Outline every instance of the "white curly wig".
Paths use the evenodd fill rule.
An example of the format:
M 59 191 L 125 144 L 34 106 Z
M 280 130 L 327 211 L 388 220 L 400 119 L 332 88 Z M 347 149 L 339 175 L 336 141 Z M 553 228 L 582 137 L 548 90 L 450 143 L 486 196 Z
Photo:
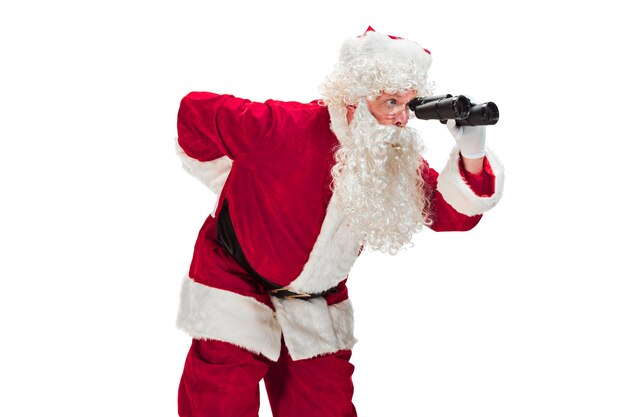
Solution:
M 366 100 L 373 100 L 382 93 L 403 93 L 413 89 L 421 96 L 431 95 L 433 88 L 426 78 L 431 61 L 430 53 L 412 41 L 380 34 L 369 28 L 362 37 L 345 40 L 340 52 L 339 61 L 320 88 L 323 103 L 327 105 L 331 120 L 331 128 L 336 135 L 341 145 L 335 152 L 336 163 L 332 170 L 334 192 L 338 195 L 340 207 L 349 218 L 352 232 L 371 249 L 394 254 L 411 243 L 411 236 L 431 221 L 428 217 L 428 204 L 423 193 L 424 183 L 418 172 L 421 166 L 423 145 L 418 133 L 409 127 L 386 126 L 380 125 L 367 109 Z M 356 106 L 352 125 L 348 124 L 346 116 L 348 104 Z
M 345 41 L 340 49 L 339 60 L 331 73 L 319 87 L 323 102 L 328 106 L 338 108 L 356 104 L 362 99 L 372 100 L 383 92 L 390 93 L 405 92 L 412 89 L 417 91 L 419 95 L 432 95 L 433 86 L 427 80 L 427 73 L 431 63 L 431 54 L 418 44 L 412 41 L 396 37 L 384 35 L 376 32 L 370 27 L 362 36 L 355 38 L 350 38 Z

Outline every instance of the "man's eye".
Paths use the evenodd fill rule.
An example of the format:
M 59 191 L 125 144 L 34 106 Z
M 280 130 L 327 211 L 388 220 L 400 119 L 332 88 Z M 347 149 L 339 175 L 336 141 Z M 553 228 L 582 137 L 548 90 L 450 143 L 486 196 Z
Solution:
M 387 101 L 387 105 L 391 107 L 395 106 L 397 102 L 395 99 L 390 99 L 388 100 Z

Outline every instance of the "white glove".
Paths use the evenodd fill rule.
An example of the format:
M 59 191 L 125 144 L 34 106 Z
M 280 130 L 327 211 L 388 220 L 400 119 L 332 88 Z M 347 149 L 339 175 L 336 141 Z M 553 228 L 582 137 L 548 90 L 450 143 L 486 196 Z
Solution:
M 455 139 L 458 146 L 463 157 L 473 159 L 485 156 L 486 126 L 456 126 L 456 121 L 450 118 L 447 122 L 447 128 Z

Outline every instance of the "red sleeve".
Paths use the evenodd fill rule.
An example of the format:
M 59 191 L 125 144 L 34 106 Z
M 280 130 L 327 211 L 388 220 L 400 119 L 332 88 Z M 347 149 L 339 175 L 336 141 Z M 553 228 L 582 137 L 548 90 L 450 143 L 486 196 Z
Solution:
M 466 231 L 471 229 L 476 226 L 483 215 L 468 216 L 457 211 L 444 199 L 442 195 L 437 189 L 437 185 L 439 174 L 424 161 L 421 171 L 422 178 L 424 179 L 424 189 L 429 205 L 429 212 L 431 224 L 428 226 L 435 231 Z M 461 163 L 459 166 L 460 172 L 463 179 L 477 196 L 482 196 L 487 197 L 493 195 L 495 188 L 495 178 L 486 159 L 485 160 L 485 165 L 482 171 L 477 174 L 471 174 L 464 169 Z
M 187 155 L 200 161 L 210 161 L 225 155 L 234 160 L 245 158 L 266 151 L 270 144 L 272 131 L 275 122 L 272 107 L 264 103 L 257 103 L 227 95 L 221 95 L 205 92 L 192 92 L 182 99 L 178 115 L 178 142 Z
M 464 180 L 470 187 L 475 194 L 480 197 L 491 197 L 495 192 L 495 176 L 487 158 L 485 158 L 481 172 L 474 174 L 467 172 L 460 160 L 459 162 L 459 169 Z

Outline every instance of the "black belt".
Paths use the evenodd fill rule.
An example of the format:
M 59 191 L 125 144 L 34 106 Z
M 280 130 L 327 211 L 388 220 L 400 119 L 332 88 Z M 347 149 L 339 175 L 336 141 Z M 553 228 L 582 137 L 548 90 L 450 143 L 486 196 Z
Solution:
M 228 203 L 224 199 L 220 213 L 217 220 L 217 243 L 224 248 L 246 272 L 255 279 L 274 296 L 278 298 L 308 300 L 337 292 L 339 288 L 335 287 L 319 293 L 313 293 L 297 292 L 281 286 L 263 277 L 254 270 L 245 257 L 234 230 L 229 212 Z

